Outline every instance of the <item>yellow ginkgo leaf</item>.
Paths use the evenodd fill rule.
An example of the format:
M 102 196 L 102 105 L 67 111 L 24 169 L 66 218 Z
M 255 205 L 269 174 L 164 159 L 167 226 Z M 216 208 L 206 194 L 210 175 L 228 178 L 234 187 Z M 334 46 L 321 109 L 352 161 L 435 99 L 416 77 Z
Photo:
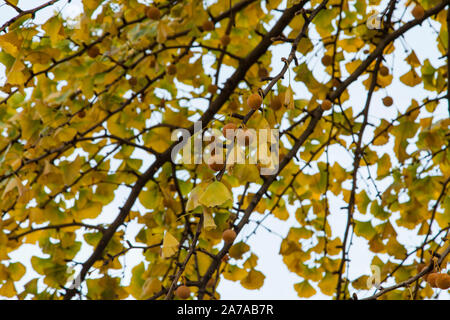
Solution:
M 186 204 L 186 210 L 189 211 L 193 210 L 197 207 L 201 205 L 199 202 L 199 198 L 202 193 L 205 189 L 206 185 L 204 184 L 200 184 L 193 188 L 189 195 L 188 200 Z
M 167 258 L 173 256 L 177 251 L 179 243 L 177 239 L 169 232 L 166 232 L 164 236 L 163 243 L 161 250 L 161 254 L 162 258 Z
M 212 230 L 217 228 L 212 215 L 212 211 L 210 208 L 204 207 L 203 208 L 203 228 L 207 231 Z
M 409 86 L 413 87 L 421 83 L 422 81 L 421 77 L 417 74 L 413 68 L 411 68 L 411 70 L 402 76 L 400 77 L 400 81 L 406 85 Z
M 222 183 L 218 181 L 216 181 L 208 185 L 208 186 L 200 196 L 198 202 L 208 207 L 212 207 L 217 206 L 224 204 L 227 200 L 232 200 L 232 195 L 229 189 Z
M 285 93 L 285 98 L 284 105 L 285 105 L 287 109 L 294 109 L 294 97 L 293 92 L 291 87 L 290 85 L 287 89 L 287 90 Z
M 255 290 L 260 288 L 263 286 L 265 277 L 264 274 L 259 271 L 253 269 L 251 270 L 250 270 L 245 278 L 240 281 L 241 285 L 245 288 L 249 290 Z
M 316 294 L 316 290 L 311 286 L 307 280 L 303 281 L 304 282 L 294 284 L 294 288 L 296 291 L 299 297 L 304 298 L 309 298 Z
M 151 277 L 146 280 L 142 288 L 142 292 L 140 298 L 143 299 L 150 296 L 155 293 L 161 290 L 162 286 L 161 282 L 159 279 Z

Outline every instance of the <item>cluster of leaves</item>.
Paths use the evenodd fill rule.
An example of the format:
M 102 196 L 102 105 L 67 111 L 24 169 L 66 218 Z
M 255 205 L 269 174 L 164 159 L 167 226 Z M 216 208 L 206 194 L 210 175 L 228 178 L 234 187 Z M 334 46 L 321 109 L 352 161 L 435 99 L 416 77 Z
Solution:
M 447 192 L 450 180 L 449 119 L 436 119 L 434 113 L 443 99 L 448 101 L 447 64 L 435 68 L 428 59 L 422 63 L 412 48 L 406 60 L 412 69 L 398 79 L 408 87 L 422 86 L 431 96 L 423 101 L 414 100 L 392 119 L 379 115 L 377 122 L 369 119 L 374 104 L 373 93 L 390 86 L 394 78 L 385 59 L 397 51 L 393 42 L 428 19 L 437 25 L 436 48 L 447 56 L 448 36 L 447 1 L 429 0 L 407 2 L 402 9 L 396 0 L 387 2 L 381 29 L 367 29 L 368 5 L 379 5 L 380 1 L 291 1 L 219 0 L 211 3 L 189 0 L 158 0 L 151 4 L 135 0 L 83 0 L 83 14 L 74 22 L 56 13 L 40 26 L 32 22 L 36 13 L 58 2 L 54 0 L 27 11 L 19 9 L 15 0 L 6 2 L 18 15 L 0 28 L 0 62 L 6 69 L 6 81 L 0 88 L 0 213 L 0 295 L 4 297 L 69 299 L 77 295 L 92 299 L 123 299 L 130 295 L 138 299 L 173 299 L 176 288 L 183 284 L 200 299 L 219 299 L 215 289 L 222 278 L 238 282 L 249 290 L 261 288 L 266 276 L 258 270 L 258 258 L 245 241 L 222 241 L 222 232 L 232 228 L 238 235 L 253 217 L 261 215 L 286 220 L 294 214 L 297 222 L 281 242 L 280 253 L 288 269 L 301 279 L 293 286 L 300 297 L 312 297 L 319 290 L 338 299 L 350 298 L 350 291 L 367 290 L 368 274 L 352 280 L 346 275 L 353 236 L 366 240 L 374 257 L 370 264 L 380 267 L 382 283 L 391 278 L 404 285 L 383 292 L 382 299 L 409 298 L 411 291 L 404 288 L 415 280 L 414 298 L 432 297 L 434 290 L 416 277 L 416 264 L 431 261 L 433 255 L 441 255 L 439 262 L 444 270 L 449 246 L 444 244 L 450 223 L 450 198 Z M 170 154 L 177 143 L 170 139 L 175 129 L 194 131 L 193 121 L 201 120 L 203 128 L 221 128 L 230 121 L 241 127 L 281 129 L 280 169 L 277 175 L 261 176 L 255 164 L 229 164 L 217 173 L 206 164 L 175 163 Z M 18 290 L 17 283 L 28 272 L 22 263 L 12 261 L 10 255 L 28 244 L 34 245 L 31 266 L 38 275 Z M 345 202 L 346 233 L 338 236 L 328 221 L 331 213 L 343 211 L 330 205 L 333 196 Z M 142 251 L 142 261 L 132 269 L 131 282 L 126 285 L 117 273 L 126 268 L 120 258 L 132 250 Z M 359 82 L 367 89 L 365 102 L 354 108 L 350 103 L 349 85 Z M 281 70 L 271 69 L 272 53 L 287 44 L 292 47 Z M 423 243 L 415 249 L 397 237 L 399 228 L 414 230 Z M 421 5 L 424 9 L 420 17 L 394 19 L 394 11 Z M 117 210 L 107 209 L 109 223 L 98 223 L 106 206 L 112 204 L 118 192 L 126 194 L 125 201 Z M 252 109 L 247 104 L 247 97 L 258 92 L 265 99 L 262 108 Z M 332 150 L 343 150 L 353 159 L 348 167 L 333 158 Z M 321 57 L 326 77 L 317 77 L 312 67 Z M 134 222 L 140 230 L 131 239 L 126 228 Z M 76 285 L 69 289 L 72 266 L 77 270 Z M 360 187 L 360 174 L 366 172 L 367 187 Z M 292 74 L 292 84 L 283 84 L 282 77 Z M 89 257 L 80 263 L 77 259 L 85 249 Z M 302 84 L 305 92 L 294 92 L 294 84 Z

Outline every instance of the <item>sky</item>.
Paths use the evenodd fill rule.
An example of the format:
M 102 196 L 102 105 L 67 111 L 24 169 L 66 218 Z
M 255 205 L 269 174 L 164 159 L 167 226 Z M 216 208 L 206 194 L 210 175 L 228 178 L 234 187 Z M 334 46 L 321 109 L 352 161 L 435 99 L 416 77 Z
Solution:
M 264 286 L 258 290 L 246 290 L 237 282 L 222 280 L 217 290 L 223 299 L 299 299 L 292 285 L 304 280 L 289 271 L 278 254 L 282 238 L 292 226 L 299 227 L 294 214 L 296 207 L 289 206 L 291 217 L 285 222 L 269 216 L 264 222 L 265 227 L 260 227 L 257 233 L 249 238 L 248 243 L 255 254 L 259 257 L 257 269 L 266 275 Z M 429 23 L 425 22 L 422 26 L 417 27 L 407 33 L 404 38 L 395 42 L 397 50 L 395 55 L 390 55 L 385 63 L 394 75 L 394 81 L 389 88 L 375 92 L 371 105 L 369 121 L 377 122 L 381 117 L 391 119 L 395 117 L 398 111 L 403 112 L 410 106 L 412 97 L 419 101 L 427 96 L 434 97 L 422 89 L 422 85 L 412 88 L 406 86 L 399 82 L 398 78 L 409 70 L 408 65 L 403 61 L 413 47 L 421 63 L 428 58 L 435 68 L 445 63 L 445 59 L 440 59 L 440 53 L 435 50 L 436 35 Z M 354 237 L 350 253 L 351 262 L 348 276 L 352 280 L 364 274 L 371 274 L 370 263 L 372 254 L 369 252 L 366 240 Z M 56 10 L 66 17 L 75 17 L 82 12 L 81 0 L 61 1 L 55 6 L 40 11 L 34 20 L 38 23 L 46 21 Z M 334 236 L 343 236 L 346 223 L 346 211 L 341 209 L 344 205 L 341 199 L 331 196 L 331 213 L 329 220 Z M 100 217 L 91 222 L 111 222 L 118 212 L 117 208 L 126 200 L 129 190 L 120 188 L 116 193 L 116 199 L 105 207 Z M 13 259 L 23 262 L 27 268 L 27 273 L 22 281 L 26 282 L 37 275 L 28 263 L 30 255 L 40 255 L 39 249 L 29 245 L 11 254 Z M 361 80 L 349 87 L 350 101 L 346 104 L 352 106 L 355 114 L 363 108 L 366 96 L 366 90 L 361 84 Z M 331 165 L 336 161 L 344 167 L 350 170 L 352 165 L 352 157 L 342 149 L 331 147 L 330 152 Z M 278 47 L 273 51 L 272 68 L 272 75 L 279 72 L 283 65 L 280 59 L 289 55 L 290 43 Z M 413 249 L 423 241 L 423 237 L 415 237 L 415 232 L 400 228 L 397 231 L 400 242 L 410 244 L 409 250 Z M 128 275 L 133 266 L 141 262 L 141 253 L 131 250 L 122 261 L 126 263 L 125 281 L 129 281 Z M 318 57 L 308 57 L 308 64 L 318 79 L 328 79 L 320 62 L 321 50 Z M 292 84 L 296 99 L 310 97 L 305 87 L 292 80 L 296 73 L 291 72 Z M 14 11 L 4 5 L 4 1 L 0 0 L 0 25 L 15 15 Z M 41 0 L 19 0 L 19 6 L 23 9 L 33 8 L 45 2 Z M 382 105 L 381 100 L 387 93 L 394 98 L 394 106 L 388 109 Z M 236 241 L 246 238 L 254 229 L 256 224 L 251 222 L 241 233 Z M 92 251 L 85 248 L 75 257 L 76 261 L 85 261 Z M 127 238 L 132 240 L 139 229 L 131 223 L 127 228 Z M 448 116 L 445 104 L 441 104 L 435 113 L 439 119 Z M 360 187 L 366 184 L 367 169 L 360 169 Z M 380 152 L 392 153 L 392 143 L 385 145 Z M 316 299 L 329 299 L 315 286 L 318 293 L 313 297 Z M 221 74 L 221 80 L 225 81 L 231 73 L 230 69 Z M 368 128 L 364 141 L 369 142 L 372 136 Z M 256 213 L 251 218 L 252 222 L 264 217 Z M 0 83 L 4 82 L 4 69 L 0 68 Z M 411 16 L 408 10 L 402 19 L 409 22 Z M 358 293 L 359 297 L 371 295 L 373 291 Z M 355 218 L 366 221 L 368 218 L 357 213 Z M 398 18 L 403 13 L 399 11 L 394 14 L 394 18 Z M 388 186 L 389 178 L 380 185 Z M 382 1 L 379 8 L 384 8 L 386 1 Z M 439 297 L 450 299 L 447 293 Z M 398 216 L 392 215 L 391 222 Z M 386 283 L 392 285 L 392 279 Z M 284 84 L 289 80 L 285 77 Z M 362 76 L 363 81 L 368 76 Z M 140 209 L 138 204 L 134 209 Z

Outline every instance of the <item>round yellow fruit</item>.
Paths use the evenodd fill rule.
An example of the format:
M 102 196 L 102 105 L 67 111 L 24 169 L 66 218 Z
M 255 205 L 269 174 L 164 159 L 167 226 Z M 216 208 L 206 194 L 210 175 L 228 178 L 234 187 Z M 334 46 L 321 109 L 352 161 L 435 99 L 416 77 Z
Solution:
M 280 96 L 275 96 L 271 99 L 270 103 L 270 107 L 275 111 L 279 110 L 282 106 L 282 102 Z
M 214 30 L 215 26 L 214 28 L 214 23 L 212 21 L 208 20 L 203 23 L 202 27 L 204 31 L 210 31 Z
M 228 229 L 224 231 L 222 235 L 223 240 L 227 243 L 231 243 L 235 240 L 237 235 L 235 231 L 231 229 Z
M 321 61 L 324 66 L 328 66 L 332 64 L 332 57 L 328 55 L 324 55 L 321 60 Z
M 160 18 L 160 12 L 158 8 L 154 7 L 147 7 L 145 12 L 147 17 L 150 19 L 155 20 L 159 20 Z
M 437 272 L 433 273 L 430 273 L 427 278 L 427 282 L 429 283 L 432 288 L 436 288 L 437 286 L 436 281 L 439 275 L 439 273 L 435 273 Z
M 263 101 L 262 97 L 258 94 L 257 93 L 253 93 L 248 97 L 247 102 L 248 106 L 252 109 L 257 110 L 259 109 Z
M 189 298 L 191 293 L 190 289 L 186 286 L 184 285 L 180 285 L 176 290 L 175 295 L 181 299 L 185 299 Z
M 336 78 L 333 78 L 332 82 L 332 86 L 336 88 L 337 87 L 340 85 L 340 81 Z
M 330 100 L 326 99 L 322 101 L 321 108 L 325 111 L 330 110 L 332 107 L 332 102 Z
M 167 69 L 167 73 L 170 75 L 175 75 L 177 71 L 177 69 L 175 65 L 171 64 L 170 64 Z
M 228 139 L 233 139 L 235 135 L 235 131 L 237 130 L 237 125 L 233 123 L 228 123 L 223 127 L 222 131 L 223 135 Z
M 383 98 L 382 101 L 384 105 L 388 107 L 392 105 L 393 103 L 393 99 L 389 96 L 387 96 Z
M 389 69 L 387 67 L 383 66 L 381 68 L 380 66 L 379 72 L 381 76 L 385 76 L 389 75 Z
M 425 14 L 423 7 L 421 5 L 417 5 L 413 8 L 412 12 L 412 16 L 413 15 L 415 19 L 422 19 L 424 16 L 424 12 Z
M 438 274 L 437 278 L 435 282 L 437 287 L 443 290 L 446 290 L 450 288 L 450 275 L 444 273 L 442 274 Z
M 269 73 L 267 69 L 263 67 L 262 67 L 258 69 L 258 74 L 259 78 L 267 78 L 269 75 Z
M 212 84 L 208 86 L 207 90 L 209 93 L 214 94 L 217 92 L 218 88 L 218 87 L 219 86 Z
M 136 77 L 131 77 L 128 81 L 130 85 L 131 87 L 132 85 L 132 87 L 137 85 L 138 81 Z
M 100 51 L 98 47 L 97 46 L 93 46 L 88 49 L 87 54 L 92 58 L 96 58 L 100 53 Z
M 235 111 L 239 109 L 239 104 L 236 100 L 232 100 L 228 105 L 228 109 L 231 111 Z

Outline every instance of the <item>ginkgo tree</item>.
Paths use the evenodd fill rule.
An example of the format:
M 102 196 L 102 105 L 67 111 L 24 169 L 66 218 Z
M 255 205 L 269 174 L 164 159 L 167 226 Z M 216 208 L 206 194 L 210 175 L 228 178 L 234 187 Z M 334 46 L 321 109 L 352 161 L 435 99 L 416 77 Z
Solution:
M 298 275 L 298 282 L 290 284 L 303 299 L 320 292 L 335 299 L 354 299 L 377 282 L 378 290 L 366 299 L 424 299 L 450 287 L 448 269 L 450 214 L 450 130 L 450 90 L 448 86 L 450 2 L 443 0 L 390 1 L 370 0 L 265 0 L 222 0 L 212 1 L 178 0 L 145 1 L 131 0 L 82 0 L 83 12 L 77 19 L 66 18 L 57 9 L 45 22 L 35 22 L 36 15 L 62 1 L 43 2 L 30 9 L 23 9 L 19 0 L 5 0 L 3 6 L 15 11 L 14 17 L 0 25 L 0 61 L 6 73 L 0 88 L 0 296 L 34 299 L 220 299 L 219 281 L 236 281 L 249 291 L 261 288 L 269 274 L 263 274 L 251 246 L 239 236 L 254 217 L 272 216 L 283 221 L 294 215 L 296 222 L 282 240 L 279 252 L 289 271 Z M 214 151 L 210 161 L 185 163 L 173 155 L 182 138 L 172 139 L 179 129 L 195 136 L 195 122 L 202 124 L 201 136 L 213 128 L 226 136 L 212 138 L 223 154 L 235 147 L 248 159 L 253 137 L 246 134 L 239 145 L 230 139 L 225 131 L 279 130 L 279 149 L 275 174 L 262 174 L 263 163 L 218 162 Z M 403 51 L 403 37 L 427 24 L 434 26 L 436 51 L 442 55 L 439 66 L 417 56 L 413 47 L 408 47 L 405 61 L 411 68 L 406 74 L 397 74 L 390 58 Z M 423 88 L 428 98 L 412 98 L 391 117 L 379 113 L 373 119 L 374 105 L 387 109 L 398 103 L 395 95 L 373 98 L 397 80 L 409 87 Z M 346 273 L 352 260 L 348 252 L 356 239 L 365 243 L 372 254 L 364 257 L 377 272 L 377 279 L 363 271 L 354 279 Z M 140 261 L 131 269 L 128 283 L 116 271 L 127 270 L 122 258 L 131 251 L 140 252 Z M 345 232 L 337 233 L 328 219 L 335 211 L 344 212 Z M 17 251 L 31 244 L 33 253 L 26 264 L 12 258 Z M 398 236 L 403 229 L 413 233 L 422 244 L 411 249 L 410 238 Z M 362 97 L 359 107 L 352 104 L 350 94 L 355 86 Z M 352 160 L 346 166 L 336 158 L 336 149 L 347 154 Z M 284 54 L 279 68 L 274 68 L 273 57 L 282 47 Z M 126 201 L 111 207 L 119 192 Z M 139 226 L 135 236 L 130 237 L 129 224 Z M 342 209 L 333 204 L 335 197 L 346 203 Z M 444 108 L 445 117 L 435 114 Z M 371 5 L 380 9 L 374 15 Z

